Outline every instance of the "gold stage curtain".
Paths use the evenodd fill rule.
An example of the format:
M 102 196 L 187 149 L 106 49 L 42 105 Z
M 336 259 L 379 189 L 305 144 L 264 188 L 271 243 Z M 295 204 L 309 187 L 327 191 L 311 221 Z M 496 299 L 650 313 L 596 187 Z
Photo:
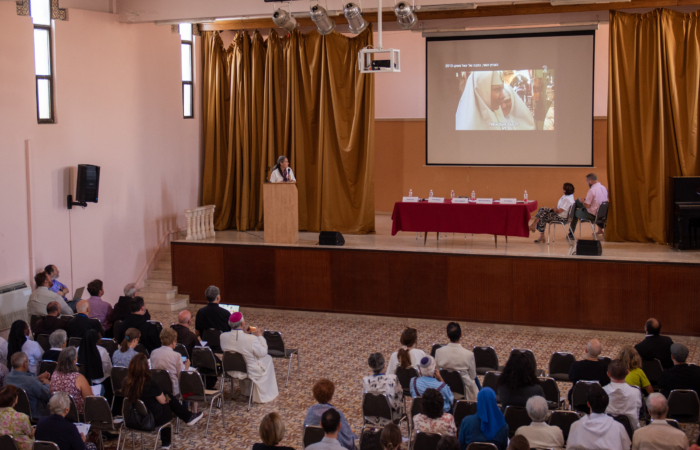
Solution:
M 205 115 L 205 170 L 203 178 L 203 203 L 217 205 L 215 229 L 261 229 L 263 225 L 262 182 L 279 155 L 286 154 L 296 175 L 299 194 L 299 229 L 311 231 L 329 230 L 350 233 L 368 233 L 374 231 L 374 81 L 372 76 L 359 73 L 357 56 L 360 49 L 372 44 L 371 28 L 350 39 L 338 33 L 322 36 L 315 31 L 305 35 L 297 31 L 281 39 L 273 29 L 265 43 L 257 32 L 250 38 L 246 32 L 237 33 L 227 53 L 216 32 L 204 32 L 204 78 L 214 75 L 211 67 L 223 58 L 227 62 L 231 80 L 226 87 L 208 80 L 203 86 L 215 85 L 221 90 L 215 100 L 205 92 L 205 109 L 229 99 L 228 120 L 215 122 L 216 115 Z M 226 136 L 218 140 L 208 134 Z M 221 46 L 218 52 L 209 47 Z
M 698 30 L 698 12 L 686 14 L 660 8 L 647 14 L 636 15 L 612 11 L 610 18 L 610 36 L 608 114 L 608 171 L 611 207 L 609 213 L 607 236 L 608 240 L 667 243 L 667 224 L 672 205 L 668 190 L 670 176 L 700 176 L 700 157 L 698 153 L 698 128 L 700 77 L 700 36 Z

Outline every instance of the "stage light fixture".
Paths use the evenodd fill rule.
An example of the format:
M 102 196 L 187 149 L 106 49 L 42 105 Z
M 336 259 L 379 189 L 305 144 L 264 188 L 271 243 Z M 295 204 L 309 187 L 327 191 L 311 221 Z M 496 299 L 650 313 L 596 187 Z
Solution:
M 367 28 L 369 24 L 364 18 L 361 11 L 360 7 L 354 3 L 350 2 L 345 5 L 344 10 L 344 14 L 348 22 L 349 28 L 351 32 L 355 34 L 359 34 Z
M 313 22 L 316 24 L 319 34 L 323 35 L 327 35 L 331 33 L 335 30 L 336 25 L 334 20 L 329 17 L 327 12 L 324 8 L 319 5 L 315 5 L 310 8 L 310 16 Z
M 408 30 L 414 27 L 417 22 L 417 18 L 412 6 L 405 2 L 401 1 L 395 7 L 394 11 L 397 18 L 398 25 L 404 30 Z
M 297 22 L 295 18 L 288 12 L 282 9 L 277 9 L 273 14 L 272 19 L 275 24 L 279 27 L 284 29 L 290 33 L 297 27 Z

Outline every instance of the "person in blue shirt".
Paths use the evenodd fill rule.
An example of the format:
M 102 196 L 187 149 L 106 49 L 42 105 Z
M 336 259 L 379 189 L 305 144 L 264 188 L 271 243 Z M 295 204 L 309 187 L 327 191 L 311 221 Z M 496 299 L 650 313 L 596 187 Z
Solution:
M 58 281 L 60 273 L 56 265 L 50 264 L 45 267 L 44 272 L 50 277 L 52 281 L 52 285 L 49 290 L 60 295 L 64 300 L 69 307 L 75 312 L 77 300 L 71 300 L 67 299 L 67 295 L 70 291 L 65 285 Z
M 19 389 L 23 389 L 26 393 L 29 401 L 33 419 L 47 414 L 47 405 L 50 399 L 49 382 L 50 377 L 48 373 L 44 373 L 38 376 L 38 377 L 29 371 L 29 358 L 24 352 L 17 352 L 11 357 L 12 371 L 6 375 L 4 381 L 5 385 L 13 385 Z
M 444 403 L 443 409 L 445 413 L 451 413 L 454 401 L 454 396 L 448 385 L 442 379 L 439 372 L 436 368 L 436 364 L 434 358 L 430 356 L 425 356 L 420 361 L 419 366 L 421 377 L 412 378 L 410 382 L 410 391 L 412 398 L 422 396 L 426 389 L 430 388 L 435 389 L 441 393 L 443 397 Z
M 477 397 L 477 414 L 465 417 L 462 421 L 458 436 L 459 443 L 462 450 L 465 450 L 470 443 L 475 442 L 493 443 L 497 446 L 498 450 L 506 450 L 508 445 L 509 429 L 502 412 L 498 406 L 495 393 L 491 388 L 485 387 L 479 393 Z
M 320 378 L 315 384 L 312 391 L 315 399 L 318 403 L 312 406 L 308 409 L 303 423 L 304 427 L 309 426 L 317 426 L 322 425 L 322 417 L 325 412 L 330 409 L 336 409 L 340 419 L 340 429 L 336 438 L 342 447 L 348 450 L 353 450 L 356 448 L 355 443 L 356 436 L 353 432 L 343 413 L 330 404 L 335 390 L 335 386 L 332 381 L 325 378 Z

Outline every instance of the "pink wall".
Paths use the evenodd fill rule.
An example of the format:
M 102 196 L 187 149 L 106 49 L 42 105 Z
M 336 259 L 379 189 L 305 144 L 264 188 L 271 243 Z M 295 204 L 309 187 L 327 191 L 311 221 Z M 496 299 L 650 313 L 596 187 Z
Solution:
M 0 2 L 0 199 L 0 284 L 30 278 L 28 247 L 27 208 L 24 143 L 29 138 L 31 147 L 34 254 L 35 262 L 32 273 L 50 262 L 59 266 L 62 281 L 73 290 L 98 277 L 106 283 L 106 301 L 115 302 L 123 286 L 138 277 L 165 230 L 185 224 L 183 210 L 198 204 L 200 184 L 201 98 L 195 97 L 195 119 L 182 119 L 179 35 L 171 33 L 169 26 L 119 24 L 116 15 L 70 9 L 68 22 L 56 21 L 54 37 L 57 123 L 37 125 L 36 120 L 32 18 L 16 16 L 14 2 Z M 71 186 L 71 169 L 81 163 L 101 165 L 100 202 L 68 212 L 64 203 Z

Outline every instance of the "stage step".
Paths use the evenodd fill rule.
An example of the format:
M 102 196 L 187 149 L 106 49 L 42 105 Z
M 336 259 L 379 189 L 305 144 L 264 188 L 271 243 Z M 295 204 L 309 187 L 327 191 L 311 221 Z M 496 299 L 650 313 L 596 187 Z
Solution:
M 162 288 L 175 288 L 172 284 L 171 279 L 164 280 L 162 279 L 157 279 L 149 278 L 144 281 L 145 285 L 145 287 Z
M 176 297 L 178 293 L 177 288 L 172 286 L 168 287 L 155 286 L 153 287 L 145 287 L 139 291 L 139 295 L 144 298 L 147 303 L 151 301 L 151 300 L 166 299 L 170 300 Z
M 171 261 L 168 257 L 168 259 L 162 259 L 156 262 L 155 265 L 155 269 L 160 270 L 171 270 L 172 266 Z
M 172 275 L 171 270 L 159 269 L 158 269 L 151 271 L 149 274 L 149 279 L 163 280 L 172 281 Z
M 146 306 L 149 310 L 166 311 L 179 311 L 187 308 L 189 301 L 189 295 L 176 294 L 174 298 L 170 299 L 148 299 L 146 302 Z

